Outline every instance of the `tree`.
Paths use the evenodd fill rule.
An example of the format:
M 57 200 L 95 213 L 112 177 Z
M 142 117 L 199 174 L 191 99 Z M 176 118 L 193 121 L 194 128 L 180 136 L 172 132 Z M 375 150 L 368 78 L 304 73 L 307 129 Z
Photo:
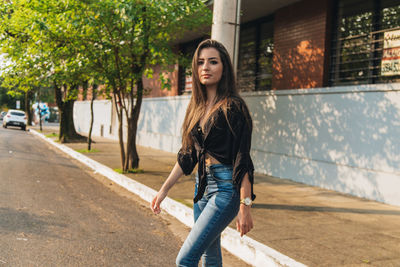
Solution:
M 73 121 L 73 104 L 77 96 L 78 86 L 87 80 L 87 68 L 82 64 L 86 60 L 79 56 L 79 48 L 70 42 L 70 35 L 75 33 L 70 31 L 71 13 L 67 3 L 51 0 L 47 1 L 31 0 L 33 1 L 17 0 L 4 4 L 0 10 L 0 18 L 5 22 L 0 28 L 0 44 L 1 52 L 6 53 L 6 57 L 13 63 L 2 75 L 13 82 L 19 89 L 23 88 L 27 91 L 43 86 L 50 86 L 54 89 L 56 101 L 60 111 L 60 142 L 66 142 L 83 137 L 75 132 Z M 13 75 L 15 69 L 24 70 L 26 75 L 19 76 Z
M 32 124 L 32 116 L 31 103 L 34 93 L 40 86 L 37 77 L 39 73 L 35 65 L 37 58 L 26 56 L 27 42 L 27 36 L 21 31 L 20 27 L 14 27 L 12 16 L 19 12 L 15 12 L 14 5 L 10 2 L 5 2 L 0 7 L 0 18 L 3 22 L 0 26 L 0 52 L 4 53 L 9 62 L 0 71 L 2 78 L 1 85 L 5 88 L 7 88 L 7 95 L 15 97 L 23 95 L 24 97 L 24 107 L 28 117 L 28 125 Z
M 21 92 L 9 92 L 8 88 L 4 86 L 3 81 L 4 83 L 4 79 L 0 78 L 0 111 L 1 111 L 12 108 L 16 108 L 16 101 L 19 100 L 20 102 L 24 102 L 25 97 L 24 96 Z
M 163 66 L 166 71 L 169 65 L 177 63 L 177 56 L 173 52 L 170 42 L 186 31 L 211 22 L 211 13 L 202 1 L 197 0 L 185 1 L 181 0 L 171 1 L 140 0 L 116 1 L 85 1 L 85 6 L 80 9 L 81 14 L 77 15 L 82 21 L 79 25 L 85 24 L 86 30 L 79 40 L 83 40 L 87 57 L 91 59 L 98 72 L 102 74 L 112 95 L 119 123 L 118 132 L 121 155 L 121 164 L 124 171 L 137 168 L 139 164 L 139 158 L 136 147 L 136 140 L 137 126 L 143 95 L 143 76 L 151 77 L 153 65 L 158 64 Z M 123 124 L 125 120 L 127 127 L 127 140 L 125 146 L 123 138 Z M 163 86 L 168 88 L 170 80 L 161 78 Z
M 30 125 L 32 124 L 32 113 L 31 104 L 34 96 L 34 92 L 39 87 L 33 82 L 29 82 L 28 74 L 25 69 L 18 69 L 19 65 L 14 67 L 9 67 L 9 68 L 7 73 L 3 73 L 3 77 L 0 81 L 0 85 L 4 88 L 5 93 L 9 99 L 14 99 L 14 101 L 17 99 L 24 103 L 24 109 L 28 117 L 27 120 L 27 124 Z M 8 107 L 14 107 L 14 103 L 12 104 L 8 103 Z
M 161 65 L 164 71 L 168 71 L 168 66 L 175 64 L 179 58 L 173 52 L 171 42 L 187 31 L 211 23 L 211 12 L 205 5 L 203 0 L 87 0 L 83 1 L 75 0 L 64 1 L 54 0 L 13 0 L 0 9 L 0 14 L 6 26 L 0 27 L 0 47 L 16 65 L 23 65 L 26 57 L 31 63 L 29 77 L 35 77 L 40 83 L 54 88 L 56 100 L 61 115 L 60 140 L 65 142 L 78 137 L 73 125 L 72 112 L 73 104 L 78 93 L 78 88 L 90 79 L 94 79 L 97 84 L 103 83 L 113 100 L 119 122 L 118 132 L 121 154 L 121 164 L 124 171 L 139 167 L 139 158 L 136 147 L 136 139 L 137 125 L 143 97 L 143 76 L 152 76 L 152 65 Z M 170 87 L 169 80 L 160 75 L 162 85 L 166 88 Z M 127 125 L 127 141 L 124 145 L 124 121 Z

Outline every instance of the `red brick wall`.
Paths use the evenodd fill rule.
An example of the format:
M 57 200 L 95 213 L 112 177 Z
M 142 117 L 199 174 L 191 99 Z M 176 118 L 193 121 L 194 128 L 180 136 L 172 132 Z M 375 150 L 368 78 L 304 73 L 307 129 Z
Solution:
M 170 96 L 174 96 L 178 95 L 178 65 L 171 67 L 172 72 L 165 72 L 165 77 L 168 77 L 171 81 L 171 90 L 161 89 L 161 83 L 159 80 L 160 70 L 160 66 L 156 66 L 152 69 L 154 69 L 153 78 L 149 79 L 148 77 L 143 79 L 145 93 L 144 97 L 153 97 Z M 92 94 L 92 88 L 90 87 L 87 92 L 84 98 L 83 88 L 79 88 L 78 101 L 91 100 Z M 107 99 L 105 94 L 102 93 L 102 90 L 104 90 L 105 85 L 99 85 L 98 92 L 96 98 L 98 100 Z M 112 96 L 112 91 L 111 94 Z
M 149 79 L 150 78 L 144 78 L 144 88 L 146 93 L 145 97 L 153 97 L 170 96 L 174 96 L 178 95 L 178 65 L 175 65 L 170 68 L 174 71 L 167 73 L 169 72 L 164 73 L 165 77 L 168 77 L 171 81 L 171 90 L 163 89 L 161 89 L 161 82 L 159 81 L 159 77 L 161 69 L 160 66 L 156 66 L 153 68 L 154 72 L 153 74 L 153 78 Z
M 86 94 L 86 98 L 84 92 L 84 91 L 82 87 L 79 87 L 79 91 L 77 99 L 79 101 L 91 100 L 92 98 L 93 88 L 91 87 L 88 88 Z M 103 100 L 107 99 L 107 96 L 104 91 L 105 89 L 105 85 L 99 85 L 97 89 L 96 100 Z
M 281 89 L 312 88 L 325 86 L 327 82 L 327 78 L 328 66 L 327 67 L 329 36 L 328 31 L 330 19 L 329 15 L 330 5 L 330 0 L 304 0 L 278 10 L 275 15 L 274 24 L 274 47 L 273 68 L 272 89 Z

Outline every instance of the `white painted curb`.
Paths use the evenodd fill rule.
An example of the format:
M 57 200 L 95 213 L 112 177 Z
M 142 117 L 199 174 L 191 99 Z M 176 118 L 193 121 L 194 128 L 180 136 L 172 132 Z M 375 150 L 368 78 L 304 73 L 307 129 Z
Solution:
M 224 230 L 221 236 L 221 242 L 223 247 L 231 253 L 252 266 L 261 267 L 278 266 L 301 267 L 307 266 L 294 260 L 265 245 L 246 236 L 241 237 L 237 231 L 229 227 Z M 123 175 L 116 172 L 110 168 L 101 164 L 66 146 L 53 141 L 53 140 L 34 130 L 30 129 L 30 132 L 56 147 L 70 156 L 91 168 L 97 173 L 102 175 L 131 192 L 139 196 L 148 202 L 151 202 L 157 192 L 154 190 Z M 193 210 L 186 206 L 168 197 L 161 204 L 162 209 L 189 227 L 193 227 Z

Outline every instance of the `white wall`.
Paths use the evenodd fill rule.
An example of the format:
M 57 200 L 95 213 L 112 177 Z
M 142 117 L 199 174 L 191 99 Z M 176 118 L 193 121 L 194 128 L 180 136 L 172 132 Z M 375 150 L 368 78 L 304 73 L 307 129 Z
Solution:
M 257 171 L 278 177 L 285 178 L 338 191 L 393 204 L 400 205 L 400 134 L 400 92 L 395 90 L 400 88 L 399 84 L 390 85 L 325 88 L 320 89 L 283 91 L 246 95 L 245 98 L 252 112 L 254 122 L 253 149 L 253 157 L 255 165 Z
M 184 96 L 165 97 L 153 98 L 147 98 L 143 101 L 139 119 L 137 139 L 137 143 L 141 145 L 158 149 L 174 153 L 178 151 L 181 145 L 181 128 L 185 115 L 186 109 L 190 99 L 190 95 Z
M 252 114 L 254 125 L 252 144 L 252 156 L 257 172 L 297 181 L 400 206 L 400 132 L 400 84 L 388 84 L 296 90 L 286 90 L 243 94 Z M 172 97 L 144 99 L 139 122 L 138 144 L 176 153 L 180 146 L 180 128 L 190 96 Z M 75 108 L 80 107 L 81 112 L 88 109 L 90 102 L 77 102 Z M 87 123 L 81 119 L 75 122 L 78 131 L 86 132 L 83 123 Z M 107 125 L 107 120 L 101 120 L 102 124 Z M 100 135 L 95 130 L 94 135 Z
M 101 128 L 103 128 L 103 136 L 110 138 L 115 138 L 113 134 L 110 134 L 111 119 L 112 113 L 112 102 L 108 100 L 95 100 L 93 105 L 94 115 L 94 120 L 92 132 L 92 136 L 101 136 Z M 90 126 L 91 115 L 90 112 L 90 101 L 76 101 L 74 105 L 73 115 L 75 127 L 77 132 L 88 134 Z

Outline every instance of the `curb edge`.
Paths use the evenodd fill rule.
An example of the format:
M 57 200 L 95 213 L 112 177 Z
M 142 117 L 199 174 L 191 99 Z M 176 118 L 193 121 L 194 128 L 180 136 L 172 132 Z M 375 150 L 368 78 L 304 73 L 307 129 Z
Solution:
M 245 262 L 255 267 L 276 266 L 305 267 L 305 265 L 296 261 L 281 253 L 265 245 L 246 236 L 240 237 L 238 232 L 228 226 L 221 234 L 221 245 L 232 254 L 236 256 Z M 47 142 L 92 169 L 95 173 L 99 173 L 107 178 L 150 203 L 156 194 L 156 191 L 134 180 L 116 172 L 110 168 L 64 145 L 60 144 L 38 132 L 30 128 L 29 132 Z M 193 210 L 186 206 L 168 197 L 167 196 L 160 206 L 168 213 L 173 216 L 190 228 L 193 226 Z

